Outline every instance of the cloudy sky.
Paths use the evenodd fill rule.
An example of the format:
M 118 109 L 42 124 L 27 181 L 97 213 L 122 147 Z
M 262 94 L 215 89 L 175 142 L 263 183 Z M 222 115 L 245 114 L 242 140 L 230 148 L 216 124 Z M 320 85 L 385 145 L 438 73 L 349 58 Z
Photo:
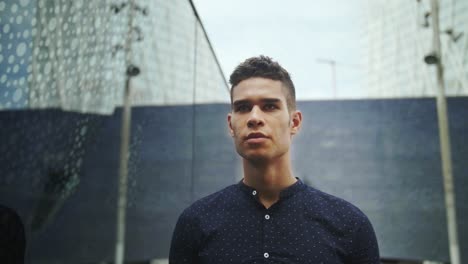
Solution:
M 279 0 L 260 0 L 252 1 L 244 0 L 226 1 L 204 0 L 193 0 L 227 78 L 236 65 L 248 57 L 264 54 L 274 58 L 282 64 L 291 74 L 297 90 L 297 98 L 301 100 L 334 98 L 331 64 L 319 63 L 317 59 L 336 60 L 337 88 L 337 96 L 341 98 L 357 97 L 362 92 L 363 70 L 362 50 L 363 44 L 362 40 L 364 32 L 363 28 L 365 0 L 293 0 L 288 2 Z

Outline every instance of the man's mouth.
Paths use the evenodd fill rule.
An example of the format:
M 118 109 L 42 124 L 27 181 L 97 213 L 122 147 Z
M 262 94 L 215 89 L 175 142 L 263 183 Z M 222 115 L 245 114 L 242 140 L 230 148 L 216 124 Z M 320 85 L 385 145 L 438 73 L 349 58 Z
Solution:
M 258 132 L 254 132 L 256 133 L 250 133 L 245 139 L 247 142 L 252 143 L 259 143 L 267 139 L 267 136 L 262 133 Z

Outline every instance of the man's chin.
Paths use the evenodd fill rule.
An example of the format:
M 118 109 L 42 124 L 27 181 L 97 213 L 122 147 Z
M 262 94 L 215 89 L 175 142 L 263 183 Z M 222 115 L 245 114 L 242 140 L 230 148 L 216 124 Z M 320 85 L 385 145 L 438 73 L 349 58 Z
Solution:
M 265 153 L 257 152 L 253 153 L 252 152 L 248 153 L 240 153 L 241 156 L 246 160 L 251 162 L 262 163 L 263 163 L 271 159 L 271 157 Z

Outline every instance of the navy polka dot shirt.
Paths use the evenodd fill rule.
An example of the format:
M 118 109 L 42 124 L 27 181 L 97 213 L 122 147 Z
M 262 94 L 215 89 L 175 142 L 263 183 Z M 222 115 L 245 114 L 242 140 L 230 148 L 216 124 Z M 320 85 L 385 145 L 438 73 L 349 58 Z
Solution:
M 379 263 L 379 251 L 374 231 L 367 217 L 356 207 L 341 199 L 317 190 L 306 185 L 298 179 L 296 183 L 281 192 L 279 200 L 267 210 L 259 201 L 257 191 L 241 182 L 199 200 L 184 211 L 179 218 L 175 228 L 172 240 L 169 260 L 169 264 L 196 263 L 210 264 L 273 263 Z

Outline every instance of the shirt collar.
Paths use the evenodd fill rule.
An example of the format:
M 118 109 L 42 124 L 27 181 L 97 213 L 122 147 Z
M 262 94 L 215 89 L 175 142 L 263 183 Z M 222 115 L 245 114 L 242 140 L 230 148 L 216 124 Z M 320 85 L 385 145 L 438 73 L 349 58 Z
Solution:
M 298 193 L 303 190 L 307 187 L 300 179 L 296 177 L 297 181 L 293 184 L 280 192 L 280 199 L 284 199 Z M 258 195 L 256 189 L 247 185 L 243 182 L 242 178 L 237 185 L 238 185 L 240 190 L 241 190 L 245 193 L 251 196 L 253 195 L 254 196 Z

